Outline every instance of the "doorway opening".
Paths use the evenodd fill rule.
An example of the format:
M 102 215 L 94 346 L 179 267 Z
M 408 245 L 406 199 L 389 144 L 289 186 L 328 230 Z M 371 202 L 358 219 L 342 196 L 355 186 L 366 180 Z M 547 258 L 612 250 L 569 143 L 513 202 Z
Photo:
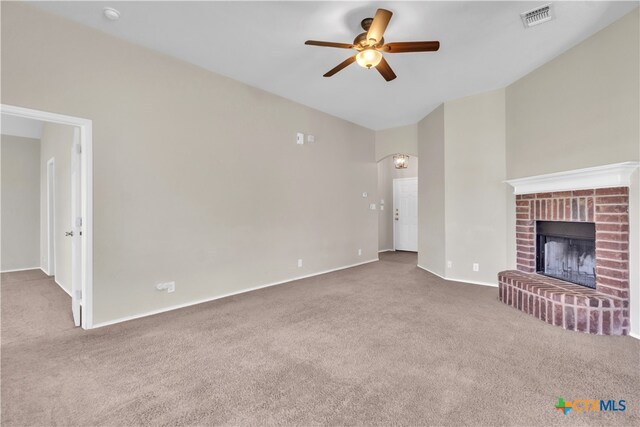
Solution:
M 38 228 L 39 234 L 36 243 L 39 249 L 35 261 L 23 261 L 34 256 L 10 257 L 16 268 L 5 267 L 5 255 L 22 251 L 32 253 L 33 249 L 24 251 L 22 247 L 29 247 L 28 243 L 16 245 L 9 250 L 3 250 L 3 272 L 24 271 L 42 270 L 41 275 L 55 276 L 56 283 L 71 296 L 71 309 L 75 326 L 90 330 L 93 326 L 92 273 L 93 260 L 92 171 L 92 121 L 86 119 L 20 107 L 2 104 L 0 111 L 4 122 L 16 124 L 16 129 L 20 129 L 20 123 L 41 123 L 45 129 L 65 129 L 66 134 L 59 138 L 69 143 L 64 149 L 56 145 L 56 153 L 41 152 L 38 144 L 39 166 L 31 166 L 38 169 L 37 201 L 39 226 L 31 227 L 24 225 L 23 229 Z M 27 194 L 34 189 L 25 189 L 23 183 L 17 180 L 17 185 L 9 190 L 18 198 L 31 197 Z M 3 235 L 6 230 L 3 221 Z
M 379 220 L 378 224 L 379 252 L 400 250 L 418 252 L 417 239 L 418 232 L 417 219 L 417 197 L 418 157 L 410 154 L 404 157 L 401 167 L 398 167 L 396 159 L 397 155 L 390 155 L 378 161 Z

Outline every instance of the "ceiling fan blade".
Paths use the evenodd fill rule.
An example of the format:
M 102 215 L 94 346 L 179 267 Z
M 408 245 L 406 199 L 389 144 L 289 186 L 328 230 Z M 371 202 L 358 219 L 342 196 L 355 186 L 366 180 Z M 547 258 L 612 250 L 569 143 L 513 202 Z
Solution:
M 376 67 L 375 67 L 385 79 L 386 81 L 390 81 L 396 78 L 397 77 L 387 62 L 384 57 L 383 57 Z
M 356 57 L 355 55 L 353 56 L 348 58 L 329 71 L 322 76 L 326 77 L 330 77 L 345 68 L 349 65 L 356 61 Z
M 393 14 L 389 11 L 384 9 L 378 9 L 371 24 L 367 33 L 367 40 L 371 41 L 372 44 L 375 44 L 382 40 L 385 31 Z
M 340 43 L 329 42 L 312 40 L 308 40 L 304 43 L 307 45 L 310 45 L 326 47 L 330 47 L 348 49 L 354 48 L 352 44 Z
M 382 51 L 390 53 L 398 53 L 421 52 L 435 51 L 439 50 L 440 45 L 439 41 L 415 41 L 411 42 L 403 42 L 387 43 L 383 46 Z

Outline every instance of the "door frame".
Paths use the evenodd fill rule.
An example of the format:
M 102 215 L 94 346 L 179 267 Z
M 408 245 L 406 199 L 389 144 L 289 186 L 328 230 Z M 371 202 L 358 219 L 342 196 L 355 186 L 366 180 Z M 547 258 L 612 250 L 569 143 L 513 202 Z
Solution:
M 392 227 L 393 233 L 393 250 L 396 251 L 396 236 L 397 234 L 396 229 L 396 225 L 397 221 L 395 219 L 395 214 L 397 202 L 396 196 L 397 194 L 397 183 L 401 181 L 415 180 L 417 183 L 418 177 L 397 178 L 394 178 L 392 188 L 393 210 L 392 214 L 393 228 Z
M 47 275 L 54 276 L 56 271 L 55 266 L 55 186 L 55 158 L 52 158 L 47 161 L 47 166 L 46 170 L 47 176 L 46 180 L 47 190 L 46 199 L 47 207 Z
M 86 329 L 93 329 L 93 188 L 92 121 L 87 119 L 4 104 L 0 104 L 0 110 L 2 114 L 60 124 L 73 126 L 80 129 L 81 163 L 81 208 L 83 235 L 80 251 L 81 262 L 82 314 L 81 328 Z

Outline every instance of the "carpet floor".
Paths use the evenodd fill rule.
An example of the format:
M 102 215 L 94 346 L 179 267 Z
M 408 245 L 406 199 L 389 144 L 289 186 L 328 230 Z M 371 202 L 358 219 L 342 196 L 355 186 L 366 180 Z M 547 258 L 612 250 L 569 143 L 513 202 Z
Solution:
M 592 336 L 551 326 L 499 302 L 496 288 L 445 281 L 416 267 L 415 253 L 384 253 L 378 262 L 194 306 L 167 313 L 89 331 L 72 327 L 69 297 L 40 271 L 2 274 L 1 293 L 1 421 L 3 426 L 34 425 L 574 425 L 640 425 L 640 341 L 629 337 Z M 566 416 L 553 408 L 559 396 L 565 399 L 624 399 L 628 403 L 626 412 L 569 412 Z

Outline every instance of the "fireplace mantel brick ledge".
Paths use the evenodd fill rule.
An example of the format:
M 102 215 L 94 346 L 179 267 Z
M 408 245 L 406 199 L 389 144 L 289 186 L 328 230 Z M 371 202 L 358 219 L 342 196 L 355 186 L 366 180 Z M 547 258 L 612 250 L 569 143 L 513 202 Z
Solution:
M 499 284 L 499 298 L 503 302 L 548 323 L 570 330 L 603 335 L 627 335 L 629 331 L 629 248 L 628 187 L 605 188 L 516 195 L 516 225 L 517 271 L 505 271 L 498 274 Z M 535 251 L 536 239 L 535 224 L 537 220 L 550 221 L 589 222 L 595 223 L 596 235 L 596 290 L 556 279 L 536 274 Z

